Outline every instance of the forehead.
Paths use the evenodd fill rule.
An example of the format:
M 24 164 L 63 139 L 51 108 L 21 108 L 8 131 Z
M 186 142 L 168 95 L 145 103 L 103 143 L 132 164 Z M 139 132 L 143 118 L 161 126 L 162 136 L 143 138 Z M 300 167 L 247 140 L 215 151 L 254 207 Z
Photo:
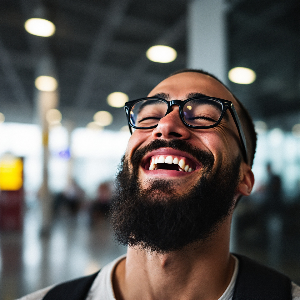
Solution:
M 232 101 L 235 105 L 236 101 L 230 92 L 219 82 L 210 76 L 195 72 L 184 72 L 172 76 L 166 79 L 161 82 L 150 92 L 148 96 L 153 96 L 160 93 L 164 93 L 169 95 L 170 99 L 174 99 L 183 100 L 187 98 L 189 94 L 194 93 L 201 93 L 210 96 Z

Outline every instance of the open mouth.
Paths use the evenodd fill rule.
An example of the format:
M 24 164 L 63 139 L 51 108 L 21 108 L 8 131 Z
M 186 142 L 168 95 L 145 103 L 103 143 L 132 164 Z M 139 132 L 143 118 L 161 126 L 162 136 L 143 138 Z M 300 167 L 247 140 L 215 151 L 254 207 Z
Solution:
M 155 155 L 148 158 L 144 167 L 146 170 L 150 170 L 150 171 L 162 169 L 168 170 L 172 170 L 184 172 L 193 172 L 197 167 L 196 163 L 194 162 L 190 159 L 186 157 L 171 155 Z

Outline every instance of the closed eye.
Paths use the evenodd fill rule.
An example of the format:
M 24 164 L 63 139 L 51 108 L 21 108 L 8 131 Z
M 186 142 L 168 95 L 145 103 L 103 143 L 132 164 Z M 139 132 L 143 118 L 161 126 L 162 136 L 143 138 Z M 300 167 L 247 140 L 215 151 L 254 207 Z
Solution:
M 154 117 L 146 117 L 142 119 L 138 120 L 138 124 L 143 123 L 149 121 L 147 122 L 151 122 L 155 120 L 159 121 L 161 118 L 160 117 L 156 117 L 152 116 Z
M 197 116 L 195 117 L 187 118 L 185 119 L 191 121 L 196 120 L 200 120 L 198 119 L 202 120 L 205 120 L 213 122 L 217 122 L 217 120 L 215 120 L 209 117 L 203 116 Z

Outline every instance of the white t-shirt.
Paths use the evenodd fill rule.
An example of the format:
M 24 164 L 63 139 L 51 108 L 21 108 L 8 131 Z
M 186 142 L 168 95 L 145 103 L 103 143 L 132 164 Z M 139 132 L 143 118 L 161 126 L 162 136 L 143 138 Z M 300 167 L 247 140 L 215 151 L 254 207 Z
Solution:
M 115 300 L 113 289 L 112 280 L 114 269 L 119 262 L 123 259 L 125 259 L 126 255 L 123 255 L 102 268 L 100 273 L 99 273 L 94 281 L 88 294 L 86 300 L 94 300 L 98 299 L 105 300 Z M 238 272 L 238 268 L 239 264 L 238 260 L 235 256 L 235 267 L 233 275 L 229 285 L 223 294 L 218 300 L 232 300 L 234 289 L 235 284 Z M 23 297 L 17 300 L 42 300 L 45 295 L 53 286 L 51 286 L 28 295 Z M 300 300 L 300 287 L 293 283 L 292 284 L 292 290 L 293 300 Z

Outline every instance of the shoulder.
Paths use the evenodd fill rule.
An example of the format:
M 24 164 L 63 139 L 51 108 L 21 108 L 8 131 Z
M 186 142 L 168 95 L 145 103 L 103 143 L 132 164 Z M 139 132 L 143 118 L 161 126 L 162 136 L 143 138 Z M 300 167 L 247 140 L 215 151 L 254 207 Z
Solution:
M 54 286 L 53 285 L 48 287 L 47 287 L 32 293 L 22 297 L 16 300 L 42 300 L 44 297 Z
M 114 270 L 118 263 L 122 260 L 126 258 L 126 254 L 116 259 L 101 269 L 101 271 L 95 279 L 93 284 L 88 294 L 87 299 L 87 300 L 98 299 L 115 299 L 112 280 Z
M 113 292 L 112 282 L 111 280 L 113 271 L 118 262 L 125 258 L 127 256 L 123 255 L 102 268 L 101 271 L 90 275 L 78 278 L 58 284 L 50 286 L 27 295 L 16 300 L 43 300 L 45 296 L 48 299 L 65 299 L 64 295 L 67 293 L 69 295 L 75 295 L 78 299 L 85 298 L 83 297 L 77 297 L 79 295 L 87 295 L 86 299 L 107 299 L 107 294 L 112 295 L 110 299 L 114 299 Z M 104 295 L 106 297 L 101 297 Z
M 300 286 L 296 285 L 293 281 L 292 284 L 292 294 L 293 300 L 300 300 Z
M 292 284 L 290 278 L 283 274 L 275 270 L 260 264 L 246 257 L 237 254 L 239 261 L 239 272 L 236 283 L 234 294 L 237 299 L 244 298 L 242 296 L 246 294 L 249 299 L 287 299 L 300 300 L 298 296 L 299 291 L 298 287 L 294 284 Z M 292 299 L 291 296 L 291 291 L 292 293 Z

